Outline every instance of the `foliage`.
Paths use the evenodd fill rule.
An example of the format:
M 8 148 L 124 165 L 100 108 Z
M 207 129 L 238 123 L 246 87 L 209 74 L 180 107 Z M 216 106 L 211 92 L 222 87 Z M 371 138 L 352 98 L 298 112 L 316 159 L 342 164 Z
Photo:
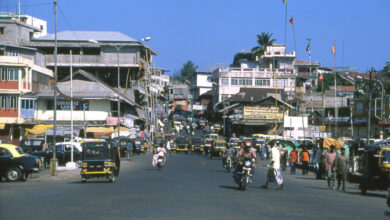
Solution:
M 319 79 L 318 82 L 318 84 L 317 91 L 321 92 L 321 91 L 329 90 L 330 85 L 331 86 L 334 86 L 334 75 L 333 73 L 331 74 L 323 74 L 323 81 L 322 83 Z M 353 85 L 349 82 L 343 79 L 337 74 L 336 77 L 336 85 L 339 86 L 350 86 Z M 322 90 L 322 86 L 324 86 L 324 89 Z M 317 77 L 320 77 L 320 73 L 319 76 Z
M 177 81 L 182 82 L 184 83 L 190 76 L 194 75 L 198 66 L 197 66 L 190 60 L 185 63 L 180 71 L 180 73 L 176 73 L 173 75 L 173 79 Z
M 240 53 L 240 52 L 235 54 L 233 62 L 233 66 L 237 67 L 240 66 L 239 63 L 240 60 L 247 59 L 249 61 L 255 60 L 254 59 L 253 54 L 251 53 Z
M 257 38 L 257 42 L 259 46 L 252 48 L 253 56 L 256 57 L 260 57 L 264 54 L 264 50 L 265 52 L 267 46 L 271 46 L 276 41 L 275 39 L 271 39 L 273 34 L 268 32 L 262 32 L 261 34 L 256 36 Z

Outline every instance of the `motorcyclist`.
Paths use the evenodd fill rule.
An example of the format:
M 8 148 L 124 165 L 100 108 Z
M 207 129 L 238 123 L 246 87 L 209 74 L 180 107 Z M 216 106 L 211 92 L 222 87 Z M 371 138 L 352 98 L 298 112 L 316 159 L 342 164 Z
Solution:
M 233 158 L 235 154 L 236 154 L 235 149 L 230 146 L 230 144 L 228 144 L 226 148 L 222 153 L 222 163 L 223 167 L 226 167 L 226 161 L 228 157 L 229 155 L 233 161 Z
M 152 165 L 155 166 L 157 165 L 157 161 L 159 156 L 160 156 L 164 157 L 164 161 L 165 159 L 165 154 L 167 153 L 165 148 L 164 147 L 162 143 L 160 143 L 159 148 L 158 146 L 153 157 L 153 161 Z
M 238 155 L 238 161 L 242 161 L 246 159 L 254 160 L 256 164 L 257 162 L 257 158 L 255 149 L 252 148 L 252 144 L 251 141 L 245 141 L 242 145 L 242 147 Z M 241 163 L 237 163 L 234 174 L 235 181 L 238 183 L 240 180 L 240 178 L 238 174 L 241 170 L 242 169 L 242 165 Z M 253 179 L 254 173 L 254 169 L 251 169 L 251 174 Z

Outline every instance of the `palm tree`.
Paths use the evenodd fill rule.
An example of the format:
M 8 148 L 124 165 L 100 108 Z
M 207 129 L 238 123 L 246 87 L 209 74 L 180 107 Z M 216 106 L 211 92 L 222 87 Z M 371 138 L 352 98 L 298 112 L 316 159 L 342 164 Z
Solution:
M 265 52 L 267 46 L 271 46 L 277 40 L 271 38 L 273 34 L 268 32 L 262 32 L 261 35 L 257 35 L 257 42 L 259 46 L 254 47 L 251 51 L 253 52 L 253 56 L 256 57 L 260 57 L 264 54 L 264 50 Z

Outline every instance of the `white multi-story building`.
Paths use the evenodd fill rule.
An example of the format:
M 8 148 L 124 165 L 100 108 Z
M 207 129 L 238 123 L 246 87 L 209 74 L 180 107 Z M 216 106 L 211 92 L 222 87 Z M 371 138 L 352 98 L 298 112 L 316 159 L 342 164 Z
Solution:
M 232 96 L 236 94 L 240 91 L 240 88 L 263 88 L 283 90 L 286 94 L 288 98 L 293 98 L 295 91 L 296 70 L 293 65 L 295 58 L 295 52 L 290 53 L 286 53 L 285 46 L 283 45 L 275 45 L 271 46 L 268 46 L 262 57 L 258 60 L 258 65 L 254 67 L 249 63 L 241 63 L 241 67 L 229 67 L 216 69 L 213 73 L 213 90 L 214 104 Z

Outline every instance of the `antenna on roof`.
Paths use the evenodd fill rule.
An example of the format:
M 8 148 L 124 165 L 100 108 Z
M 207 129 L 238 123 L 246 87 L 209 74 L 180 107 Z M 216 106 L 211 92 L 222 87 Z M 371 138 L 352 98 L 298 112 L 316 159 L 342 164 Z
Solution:
M 21 15 L 20 10 L 20 0 L 18 0 L 18 18 L 20 22 L 20 13 Z

